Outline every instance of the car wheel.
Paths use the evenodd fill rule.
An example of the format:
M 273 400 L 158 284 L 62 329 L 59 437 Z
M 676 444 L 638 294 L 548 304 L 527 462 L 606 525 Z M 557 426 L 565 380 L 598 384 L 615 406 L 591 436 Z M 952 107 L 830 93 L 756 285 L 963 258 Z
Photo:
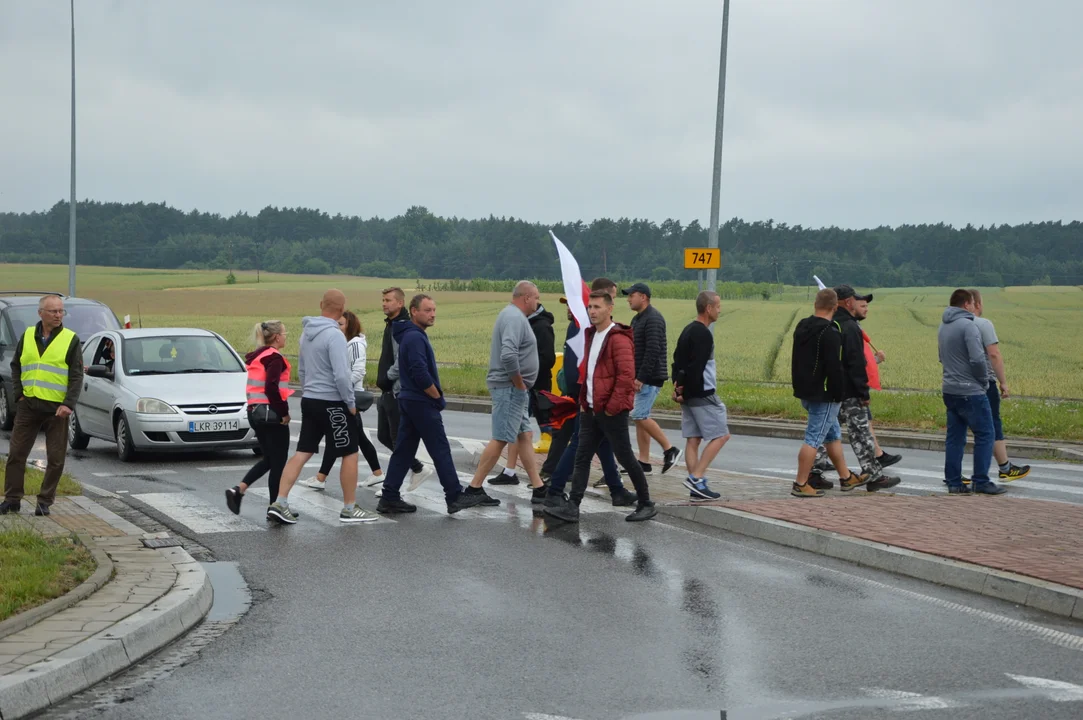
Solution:
M 15 410 L 10 404 L 9 399 L 9 395 L 6 384 L 0 379 L 0 430 L 8 431 L 12 429 L 14 421 Z
M 123 462 L 129 462 L 135 459 L 136 452 L 135 451 L 130 429 L 125 417 L 122 413 L 117 420 L 116 425 L 116 439 L 118 458 Z
M 72 413 L 69 419 L 68 440 L 70 448 L 77 450 L 82 450 L 88 447 L 90 436 L 82 432 L 79 422 L 78 417 L 76 413 Z

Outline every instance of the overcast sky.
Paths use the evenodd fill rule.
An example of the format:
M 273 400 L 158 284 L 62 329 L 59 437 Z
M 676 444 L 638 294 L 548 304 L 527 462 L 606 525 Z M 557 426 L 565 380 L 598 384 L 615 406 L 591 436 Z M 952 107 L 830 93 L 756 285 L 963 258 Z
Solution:
M 187 210 L 256 212 L 266 205 L 317 207 L 332 213 L 393 216 L 416 204 L 448 217 L 514 216 L 543 223 L 623 216 L 708 222 L 722 0 L 587 0 L 213 1 L 76 0 L 79 199 L 163 202 Z M 1083 4 L 1062 0 L 732 0 L 721 216 L 855 227 L 912 222 L 988 223 L 1083 219 L 1083 49 L 1079 42 Z M 0 211 L 43 210 L 69 195 L 69 13 L 64 0 L 0 0 Z

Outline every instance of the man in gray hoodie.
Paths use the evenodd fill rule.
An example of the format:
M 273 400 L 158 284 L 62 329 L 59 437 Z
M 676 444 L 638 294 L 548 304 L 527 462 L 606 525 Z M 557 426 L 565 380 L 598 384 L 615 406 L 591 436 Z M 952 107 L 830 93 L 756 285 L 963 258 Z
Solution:
M 300 344 L 298 371 L 302 392 L 301 408 L 302 420 L 297 450 L 284 469 L 277 499 L 268 509 L 267 518 L 283 524 L 295 524 L 298 516 L 289 508 L 288 497 L 306 462 L 318 451 L 322 439 L 336 458 L 341 458 L 340 478 L 344 502 L 339 518 L 342 523 L 372 522 L 379 518 L 356 504 L 356 494 L 359 440 L 357 423 L 352 416 L 356 414 L 355 399 L 345 336 L 337 325 L 346 307 L 346 298 L 341 291 L 333 289 L 325 293 L 320 305 L 321 316 L 302 318 L 303 332 Z
M 951 295 L 949 307 L 945 310 L 938 333 L 939 359 L 943 368 L 942 394 L 947 414 L 947 431 L 945 447 L 945 481 L 951 494 L 965 494 L 974 493 L 996 495 L 1004 493 L 1005 489 L 991 481 L 988 474 L 993 452 L 994 438 L 993 418 L 987 394 L 988 372 L 984 347 L 980 331 L 975 322 L 975 305 L 973 295 L 965 289 L 957 289 Z M 974 440 L 972 490 L 962 482 L 962 462 L 965 449 L 967 428 L 973 432 Z

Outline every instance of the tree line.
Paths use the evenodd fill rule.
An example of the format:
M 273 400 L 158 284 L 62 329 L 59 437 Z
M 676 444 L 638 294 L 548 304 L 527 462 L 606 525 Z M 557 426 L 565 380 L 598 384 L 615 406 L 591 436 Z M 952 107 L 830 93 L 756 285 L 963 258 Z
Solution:
M 472 219 L 439 217 L 418 205 L 393 218 L 332 215 L 317 209 L 266 207 L 254 216 L 240 211 L 232 216 L 175 209 L 163 203 L 107 203 L 88 200 L 77 205 L 78 263 L 128 267 L 254 270 L 310 274 L 349 274 L 382 277 L 509 280 L 523 277 L 559 280 L 559 263 L 546 225 L 507 216 Z M 957 228 L 944 223 L 863 229 L 809 228 L 766 220 L 751 221 L 735 218 L 725 223 L 718 235 L 724 264 L 718 278 L 735 283 L 809 284 L 814 273 L 829 281 L 868 286 L 1083 284 L 1083 223 L 1076 221 Z M 648 279 L 656 282 L 696 280 L 696 272 L 683 269 L 683 247 L 706 247 L 708 231 L 697 222 L 604 219 L 559 223 L 551 228 L 577 257 L 585 277 L 605 275 L 620 279 Z M 0 262 L 67 263 L 69 206 L 63 200 L 44 212 L 0 213 Z

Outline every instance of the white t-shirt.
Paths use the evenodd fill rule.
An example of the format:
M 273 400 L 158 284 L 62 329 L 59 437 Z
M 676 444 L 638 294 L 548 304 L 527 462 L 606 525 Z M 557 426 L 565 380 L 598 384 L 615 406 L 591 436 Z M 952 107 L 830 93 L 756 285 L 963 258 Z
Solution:
M 593 338 L 587 364 L 587 376 L 586 380 L 587 406 L 593 408 L 593 377 L 598 358 L 606 336 L 615 324 L 611 323 L 605 330 L 597 332 Z

